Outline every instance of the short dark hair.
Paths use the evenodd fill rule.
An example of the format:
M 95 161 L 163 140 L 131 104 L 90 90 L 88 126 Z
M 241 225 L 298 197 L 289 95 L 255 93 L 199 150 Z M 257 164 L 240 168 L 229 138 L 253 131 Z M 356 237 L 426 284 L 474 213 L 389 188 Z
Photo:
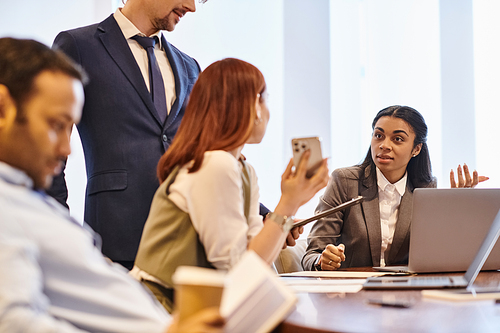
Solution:
M 409 161 L 407 168 L 408 176 L 410 180 L 415 188 L 433 186 L 435 183 L 435 179 L 432 175 L 431 163 L 427 143 L 427 126 L 423 117 L 417 110 L 407 106 L 394 105 L 380 110 L 375 117 L 372 123 L 373 130 L 379 118 L 386 116 L 398 118 L 404 120 L 412 129 L 415 134 L 413 146 L 414 147 L 421 143 L 422 145 L 420 153 Z M 372 166 L 371 171 L 374 177 L 375 175 L 375 164 L 371 155 L 371 150 L 369 147 L 365 160 L 359 165 L 362 167 Z
M 82 69 L 69 58 L 60 51 L 53 50 L 41 43 L 34 40 L 9 38 L 0 38 L 0 84 L 6 85 L 20 113 L 24 105 L 29 99 L 34 92 L 34 81 L 37 76 L 45 71 L 60 72 L 78 80 L 84 85 L 88 79 Z

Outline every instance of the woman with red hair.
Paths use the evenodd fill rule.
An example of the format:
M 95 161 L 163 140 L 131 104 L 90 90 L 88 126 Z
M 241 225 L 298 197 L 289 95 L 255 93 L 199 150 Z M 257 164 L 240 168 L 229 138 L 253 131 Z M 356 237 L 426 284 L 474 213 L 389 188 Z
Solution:
M 307 151 L 296 171 L 291 160 L 282 176 L 281 186 L 282 194 L 279 203 L 264 224 L 259 213 L 259 197 L 257 179 L 254 170 L 240 154 L 245 144 L 260 143 L 265 133 L 270 114 L 266 102 L 266 85 L 262 73 L 254 66 L 241 60 L 229 58 L 214 63 L 204 70 L 193 87 L 183 120 L 170 148 L 161 158 L 158 165 L 158 174 L 161 184 L 154 197 L 148 219 L 145 226 L 134 268 L 131 273 L 145 283 L 168 310 L 172 310 L 173 290 L 172 275 L 178 266 L 185 265 L 213 268 L 226 271 L 236 264 L 247 249 L 255 251 L 263 260 L 270 264 L 276 259 L 290 231 L 293 216 L 299 207 L 311 199 L 329 181 L 326 158 L 313 178 L 306 178 L 306 163 L 309 156 Z

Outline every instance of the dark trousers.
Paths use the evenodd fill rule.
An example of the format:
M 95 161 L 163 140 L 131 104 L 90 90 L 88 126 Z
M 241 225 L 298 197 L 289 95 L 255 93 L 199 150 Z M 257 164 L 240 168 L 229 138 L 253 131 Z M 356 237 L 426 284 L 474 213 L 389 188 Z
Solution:
M 134 261 L 113 261 L 121 265 L 130 271 L 130 269 L 131 271 L 134 265 Z

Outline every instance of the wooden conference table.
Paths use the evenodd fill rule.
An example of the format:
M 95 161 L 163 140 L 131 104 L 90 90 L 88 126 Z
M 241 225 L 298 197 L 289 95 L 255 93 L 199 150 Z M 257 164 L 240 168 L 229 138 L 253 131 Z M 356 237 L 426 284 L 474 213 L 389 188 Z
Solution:
M 319 293 L 297 293 L 298 301 L 295 309 L 273 332 L 285 333 L 304 332 L 427 332 L 500 332 L 500 303 L 496 303 L 495 300 L 451 301 L 422 298 L 420 290 L 402 291 L 378 291 L 362 290 L 356 293 L 337 294 Z M 500 271 L 480 272 L 474 285 L 484 287 L 500 287 Z M 390 307 L 371 304 L 367 300 L 382 300 L 409 301 L 412 305 L 407 308 Z M 363 271 L 372 270 L 362 268 L 355 270 Z

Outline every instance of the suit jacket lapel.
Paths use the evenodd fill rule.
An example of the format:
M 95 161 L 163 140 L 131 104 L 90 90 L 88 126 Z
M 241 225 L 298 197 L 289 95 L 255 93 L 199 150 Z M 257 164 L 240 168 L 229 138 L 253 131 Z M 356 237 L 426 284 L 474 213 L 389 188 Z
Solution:
M 175 82 L 176 98 L 174 103 L 171 108 L 164 127 L 167 128 L 172 125 L 175 121 L 184 103 L 188 89 L 188 77 L 186 76 L 187 70 L 184 61 L 175 51 L 172 45 L 168 42 L 162 34 L 162 44 L 166 53 L 175 78 Z
M 369 176 L 371 167 L 366 167 L 365 172 L 364 179 L 361 185 L 360 194 L 365 198 L 362 203 L 362 207 L 368 234 L 370 249 L 372 257 L 372 266 L 380 266 L 381 241 L 381 237 L 380 214 L 379 209 L 378 188 L 376 183 L 373 178 Z
M 160 120 L 152 100 L 141 72 L 124 36 L 116 21 L 112 15 L 98 25 L 98 32 L 97 32 L 105 48 L 135 89 L 145 104 L 152 115 L 161 127 L 163 125 Z
M 392 244 L 389 253 L 389 257 L 387 262 L 394 262 L 395 259 L 402 246 L 407 234 L 409 233 L 412 216 L 413 205 L 412 200 L 413 192 L 414 188 L 408 178 L 407 182 L 405 192 L 401 200 L 398 217 L 395 230 Z

